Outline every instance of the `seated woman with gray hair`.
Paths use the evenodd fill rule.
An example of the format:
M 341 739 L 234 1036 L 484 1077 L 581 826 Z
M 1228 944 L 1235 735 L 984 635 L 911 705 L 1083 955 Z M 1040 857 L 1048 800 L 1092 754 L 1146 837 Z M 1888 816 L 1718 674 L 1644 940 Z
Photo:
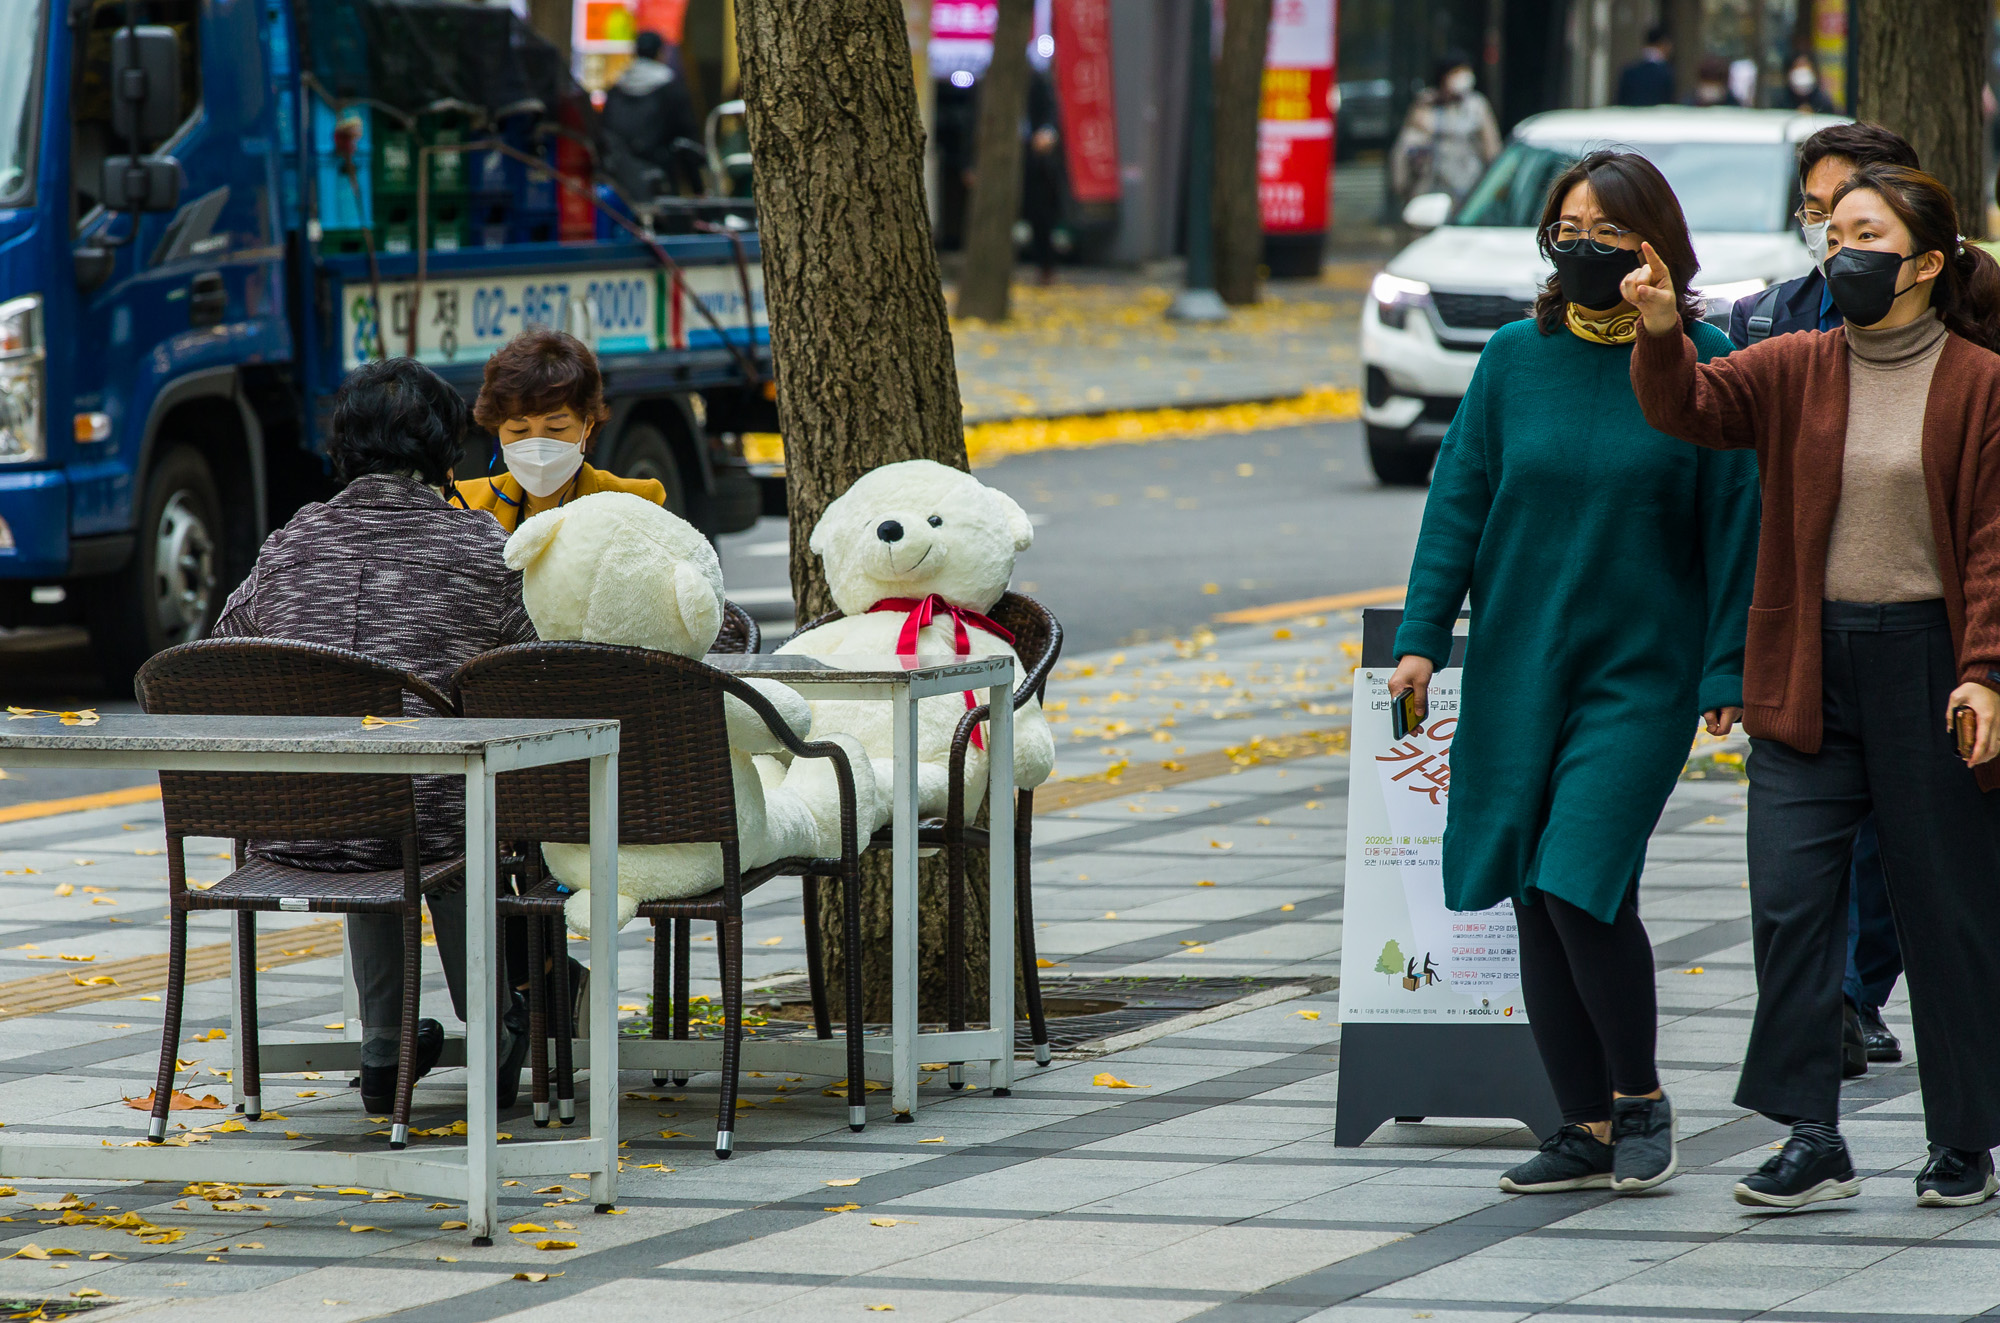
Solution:
M 468 406 L 452 387 L 413 359 L 400 358 L 363 365 L 348 377 L 336 397 L 328 453 L 343 489 L 326 502 L 307 505 L 264 543 L 254 567 L 225 605 L 214 636 L 291 640 L 360 651 L 445 689 L 460 664 L 497 646 L 537 640 L 522 603 L 521 576 L 502 563 L 506 534 L 490 515 L 451 505 L 445 497 L 469 422 Z M 401 920 L 391 915 L 348 915 L 346 934 L 362 1005 L 362 1106 L 377 1115 L 392 1107 L 403 996 Z M 257 843 L 252 852 L 286 865 L 330 871 L 400 869 L 401 853 L 391 841 Z M 462 789 L 456 778 L 417 777 L 414 787 L 424 861 L 460 855 L 464 833 Z M 428 897 L 434 932 L 455 1010 L 464 1018 L 464 898 L 461 890 Z M 499 1106 L 512 1106 L 528 1041 L 525 1008 L 518 994 L 499 1024 Z M 441 1024 L 424 1018 L 418 1028 L 417 1076 L 437 1065 L 445 1041 Z

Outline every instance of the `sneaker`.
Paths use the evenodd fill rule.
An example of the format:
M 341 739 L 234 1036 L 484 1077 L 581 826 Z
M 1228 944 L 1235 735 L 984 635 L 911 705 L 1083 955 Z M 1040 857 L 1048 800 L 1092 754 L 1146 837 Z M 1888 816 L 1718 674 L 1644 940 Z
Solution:
M 2000 1184 L 1990 1152 L 1961 1150 L 1933 1143 L 1929 1147 L 1929 1158 L 1916 1180 L 1919 1205 L 1927 1207 L 1955 1207 L 1977 1205 L 1992 1197 L 2000 1188 Z
M 1611 1187 L 1614 1159 L 1613 1146 L 1599 1141 L 1582 1124 L 1565 1125 L 1543 1142 L 1537 1155 L 1503 1174 L 1498 1182 L 1501 1190 L 1515 1194 L 1550 1193 L 1590 1188 Z
M 1843 1001 L 1842 1059 L 1842 1078 L 1855 1078 L 1866 1074 L 1868 1058 L 1867 1049 L 1859 1016 L 1853 1004 Z
M 1752 1207 L 1795 1208 L 1818 1202 L 1858 1197 L 1859 1186 L 1844 1139 L 1837 1136 L 1831 1142 L 1794 1132 L 1781 1151 L 1733 1188 L 1735 1201 Z
M 1871 1062 L 1897 1062 L 1902 1060 L 1902 1051 L 1899 1040 L 1883 1021 L 1879 1008 L 1864 1008 L 1858 1012 L 1862 1037 L 1866 1048 L 1866 1059 Z
M 1652 1188 L 1672 1177 L 1678 1168 L 1676 1123 L 1671 1101 L 1663 1095 L 1656 1099 L 1636 1097 L 1613 1098 L 1612 1143 L 1615 1155 L 1612 1189 L 1621 1192 L 1636 1192 Z
M 393 1061 L 385 1066 L 371 1066 L 364 1063 L 360 1069 L 359 1087 L 364 1110 L 373 1115 L 384 1115 L 394 1108 L 398 1065 Z M 416 1037 L 415 1066 L 413 1081 L 426 1075 L 437 1065 L 442 1053 L 445 1037 L 441 1022 L 426 1018 L 419 1021 Z

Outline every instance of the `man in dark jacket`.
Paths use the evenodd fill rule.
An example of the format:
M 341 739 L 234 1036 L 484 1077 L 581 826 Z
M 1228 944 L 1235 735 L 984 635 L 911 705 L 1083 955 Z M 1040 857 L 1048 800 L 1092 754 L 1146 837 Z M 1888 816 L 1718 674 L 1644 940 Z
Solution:
M 690 95 L 686 83 L 666 56 L 666 44 L 658 32 L 642 31 L 635 40 L 635 56 L 607 92 L 603 115 L 604 127 L 636 165 L 658 169 L 663 190 L 673 190 L 683 169 L 675 163 L 675 140 L 698 138 Z M 634 188 L 638 180 L 620 180 Z
M 1815 270 L 1737 301 L 1732 310 L 1728 335 L 1738 349 L 1768 337 L 1799 331 L 1826 331 L 1844 324 L 1832 302 L 1818 264 L 1825 258 L 1825 228 L 1834 194 L 1859 168 L 1888 165 L 1918 168 L 1917 155 L 1904 138 L 1876 124 L 1850 123 L 1825 128 L 1805 139 L 1799 147 L 1800 206 L 1797 216 L 1816 261 Z M 1847 1002 L 1844 1071 L 1849 1077 L 1865 1073 L 1867 1061 L 1900 1061 L 1901 1046 L 1880 1013 L 1904 966 L 1889 904 L 1875 823 L 1871 815 L 1856 833 L 1850 882 L 1849 949 L 1843 989 Z
M 1624 68 L 1619 75 L 1615 103 L 1621 106 L 1653 106 L 1673 103 L 1675 99 L 1675 84 L 1671 58 L 1673 44 L 1663 24 L 1655 24 L 1649 31 L 1640 58 Z

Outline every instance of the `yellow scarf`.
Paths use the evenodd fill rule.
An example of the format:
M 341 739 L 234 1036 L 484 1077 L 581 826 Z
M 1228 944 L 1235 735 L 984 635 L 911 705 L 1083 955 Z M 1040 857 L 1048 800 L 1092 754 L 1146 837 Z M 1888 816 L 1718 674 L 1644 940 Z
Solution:
M 1634 309 L 1604 320 L 1589 319 L 1581 315 L 1576 305 L 1566 304 L 1566 319 L 1569 330 L 1579 338 L 1592 343 L 1611 345 L 1631 344 L 1636 340 L 1640 314 Z

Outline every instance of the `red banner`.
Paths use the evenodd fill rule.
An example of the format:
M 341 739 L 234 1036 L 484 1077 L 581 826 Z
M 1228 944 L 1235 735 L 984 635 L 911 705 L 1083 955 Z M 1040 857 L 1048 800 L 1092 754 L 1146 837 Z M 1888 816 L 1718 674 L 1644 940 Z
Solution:
M 1052 12 L 1053 66 L 1072 196 L 1080 203 L 1117 202 L 1121 194 L 1112 65 L 1108 0 L 1054 0 Z
M 1263 79 L 1259 134 L 1259 187 L 1264 230 L 1273 234 L 1323 232 L 1328 226 L 1329 179 L 1334 135 L 1332 102 L 1335 64 L 1334 31 L 1335 0 L 1275 0 Z

